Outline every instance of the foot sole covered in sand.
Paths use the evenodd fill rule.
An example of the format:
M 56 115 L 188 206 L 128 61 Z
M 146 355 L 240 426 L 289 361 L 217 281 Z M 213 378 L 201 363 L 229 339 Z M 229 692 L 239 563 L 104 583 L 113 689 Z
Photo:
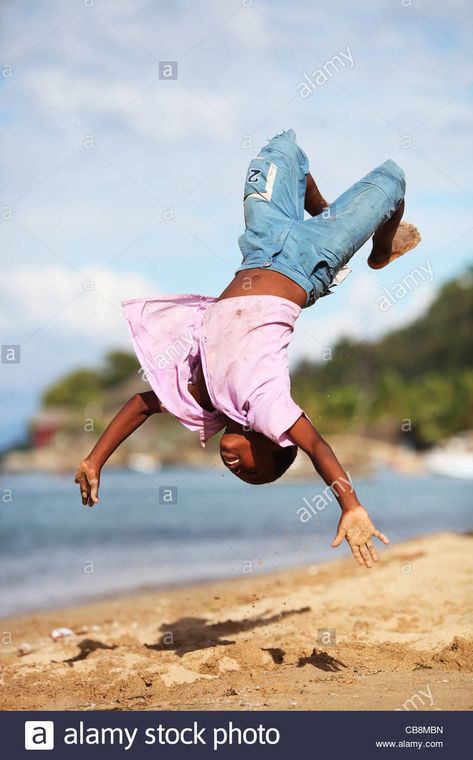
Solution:
M 375 262 L 372 258 L 372 254 L 368 259 L 369 266 L 374 269 L 382 269 L 396 259 L 402 256 L 406 253 L 414 249 L 421 241 L 421 236 L 417 228 L 413 225 L 409 223 L 401 221 L 392 243 L 392 253 L 384 262 Z

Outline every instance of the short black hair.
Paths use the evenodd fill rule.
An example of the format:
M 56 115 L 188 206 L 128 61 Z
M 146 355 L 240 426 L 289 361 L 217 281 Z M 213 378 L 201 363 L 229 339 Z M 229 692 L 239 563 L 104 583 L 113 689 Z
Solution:
M 285 447 L 278 447 L 274 454 L 274 480 L 280 478 L 293 463 L 297 455 L 298 449 L 297 444 Z

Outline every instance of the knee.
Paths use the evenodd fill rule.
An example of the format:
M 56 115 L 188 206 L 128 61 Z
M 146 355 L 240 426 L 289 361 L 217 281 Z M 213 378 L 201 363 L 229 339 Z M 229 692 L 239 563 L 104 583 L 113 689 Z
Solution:
M 389 158 L 382 166 L 386 173 L 388 175 L 394 180 L 399 190 L 399 201 L 404 197 L 406 186 L 405 174 L 403 170 L 396 162 Z

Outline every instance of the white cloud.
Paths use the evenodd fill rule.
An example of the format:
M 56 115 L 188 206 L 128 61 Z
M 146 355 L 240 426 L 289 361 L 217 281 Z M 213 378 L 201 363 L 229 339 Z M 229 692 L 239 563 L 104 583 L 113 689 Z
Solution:
M 97 348 L 104 349 L 116 343 L 127 344 L 127 333 L 121 311 L 121 300 L 159 294 L 159 289 L 157 285 L 131 272 L 118 272 L 103 268 L 92 278 L 59 265 L 43 266 L 32 264 L 11 269 L 8 278 L 2 278 L 0 285 L 0 329 L 3 335 L 10 335 L 21 343 L 41 345 L 44 340 L 42 336 L 52 332 L 62 340 L 64 348 L 63 360 L 67 355 L 69 350 L 76 355 L 74 346 L 78 340 L 87 339 L 93 353 Z
M 1 368 L 0 379 L 3 403 L 1 409 L 3 424 L 0 434 L 0 446 L 20 438 L 22 425 L 26 424 L 46 387 L 66 372 L 81 367 L 93 368 L 102 364 L 104 354 L 111 348 L 121 347 L 126 350 L 132 350 L 127 328 L 120 307 L 121 301 L 129 298 L 159 295 L 158 285 L 131 272 L 99 271 L 92 290 L 85 290 L 84 285 L 90 285 L 80 274 L 59 264 L 43 266 L 37 263 L 14 267 L 0 282 L 0 328 L 3 343 L 20 346 L 21 358 L 19 364 Z

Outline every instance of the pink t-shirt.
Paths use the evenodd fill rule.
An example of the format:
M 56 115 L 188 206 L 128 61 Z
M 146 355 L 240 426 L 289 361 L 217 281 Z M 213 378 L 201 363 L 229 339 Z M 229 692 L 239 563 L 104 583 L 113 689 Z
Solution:
M 212 436 L 227 425 L 227 417 L 266 436 L 283 447 L 293 444 L 286 432 L 302 414 L 302 409 L 291 399 L 287 350 L 300 308 L 289 300 L 275 296 L 244 296 L 220 300 L 195 294 L 147 299 L 137 299 L 124 302 L 123 307 L 135 350 L 147 380 L 166 410 L 191 430 L 199 430 L 202 445 Z M 210 412 L 202 408 L 188 391 L 188 384 L 192 382 L 199 362 L 202 366 L 207 389 L 215 411 Z

